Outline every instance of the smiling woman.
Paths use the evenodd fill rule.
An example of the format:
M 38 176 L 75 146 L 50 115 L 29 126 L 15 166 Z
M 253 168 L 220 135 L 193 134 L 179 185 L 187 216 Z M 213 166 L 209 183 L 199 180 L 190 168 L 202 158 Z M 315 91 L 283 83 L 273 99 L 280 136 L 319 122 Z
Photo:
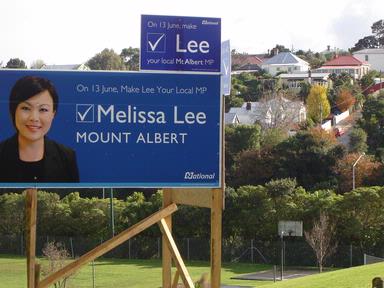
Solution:
M 70 182 L 79 182 L 79 176 L 75 152 L 71 149 L 54 141 L 50 140 L 46 137 L 58 108 L 58 96 L 55 88 L 49 80 L 40 77 L 26 76 L 16 82 L 11 91 L 9 99 L 9 108 L 11 119 L 16 130 L 16 134 L 10 138 L 0 143 L 0 182 L 5 183 Z

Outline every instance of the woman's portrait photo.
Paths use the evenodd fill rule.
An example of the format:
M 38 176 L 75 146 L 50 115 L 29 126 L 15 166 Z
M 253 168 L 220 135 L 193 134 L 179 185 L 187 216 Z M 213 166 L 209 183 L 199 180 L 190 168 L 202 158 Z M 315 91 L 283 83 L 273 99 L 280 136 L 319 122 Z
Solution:
M 13 136 L 0 142 L 0 182 L 7 183 L 24 183 L 79 182 L 79 175 L 75 150 L 48 138 L 47 135 L 58 111 L 59 101 L 59 96 L 53 84 L 47 79 L 41 77 L 29 76 L 25 76 L 18 80 L 12 88 L 9 97 L 9 110 L 10 116 L 15 132 Z

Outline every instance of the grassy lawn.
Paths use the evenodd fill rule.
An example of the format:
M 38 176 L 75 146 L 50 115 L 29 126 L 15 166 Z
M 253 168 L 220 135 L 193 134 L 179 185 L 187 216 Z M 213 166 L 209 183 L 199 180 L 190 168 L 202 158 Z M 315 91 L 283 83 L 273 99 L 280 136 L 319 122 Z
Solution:
M 222 275 L 222 284 L 269 288 L 371 288 L 371 279 L 377 276 L 384 276 L 384 263 L 363 266 L 318 274 L 297 279 L 287 280 L 282 282 L 260 281 L 230 280 L 231 276 L 269 269 L 268 266 L 239 263 L 233 263 L 229 264 L 223 264 Z M 158 260 L 132 260 L 102 259 L 95 262 L 95 287 L 106 288 L 111 287 L 116 288 L 125 287 L 142 288 L 161 287 L 161 262 Z M 25 258 L 4 255 L 0 255 L 0 288 L 26 287 L 26 263 Z M 92 267 L 88 265 L 78 272 L 71 281 L 71 285 L 66 287 L 92 287 Z M 202 274 L 211 272 L 207 262 L 189 262 L 187 266 L 193 280 L 198 280 Z

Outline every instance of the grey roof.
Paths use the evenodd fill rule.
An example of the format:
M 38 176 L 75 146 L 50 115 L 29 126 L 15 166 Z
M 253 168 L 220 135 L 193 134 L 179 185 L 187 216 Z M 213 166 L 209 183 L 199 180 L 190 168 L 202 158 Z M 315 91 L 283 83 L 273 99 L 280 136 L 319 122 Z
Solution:
M 382 48 L 374 48 L 370 49 L 365 49 L 354 52 L 353 55 L 358 54 L 384 54 L 384 49 Z
M 224 123 L 227 124 L 236 124 L 238 122 L 238 118 L 236 113 L 225 113 L 224 118 Z
M 308 65 L 308 63 L 295 55 L 289 52 L 282 52 L 265 61 L 263 64 L 270 65 L 282 65 L 295 64 L 304 63 Z
M 244 124 L 251 125 L 257 122 L 264 124 L 268 117 L 267 113 L 270 111 L 275 111 L 283 109 L 287 109 L 291 112 L 301 111 L 299 110 L 305 107 L 302 101 L 291 101 L 283 97 L 279 98 L 275 98 L 265 102 L 251 102 L 245 103 L 240 107 L 234 107 L 230 108 L 229 113 L 233 113 L 236 114 L 239 120 L 240 124 Z M 249 109 L 247 109 L 247 105 L 250 105 Z

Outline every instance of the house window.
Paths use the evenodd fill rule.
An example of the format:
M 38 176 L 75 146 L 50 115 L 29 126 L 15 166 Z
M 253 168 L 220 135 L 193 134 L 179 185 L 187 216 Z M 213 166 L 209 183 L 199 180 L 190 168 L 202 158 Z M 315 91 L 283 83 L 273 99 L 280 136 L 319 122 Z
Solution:
M 369 59 L 368 55 L 365 55 L 365 61 L 370 61 L 367 59 Z

